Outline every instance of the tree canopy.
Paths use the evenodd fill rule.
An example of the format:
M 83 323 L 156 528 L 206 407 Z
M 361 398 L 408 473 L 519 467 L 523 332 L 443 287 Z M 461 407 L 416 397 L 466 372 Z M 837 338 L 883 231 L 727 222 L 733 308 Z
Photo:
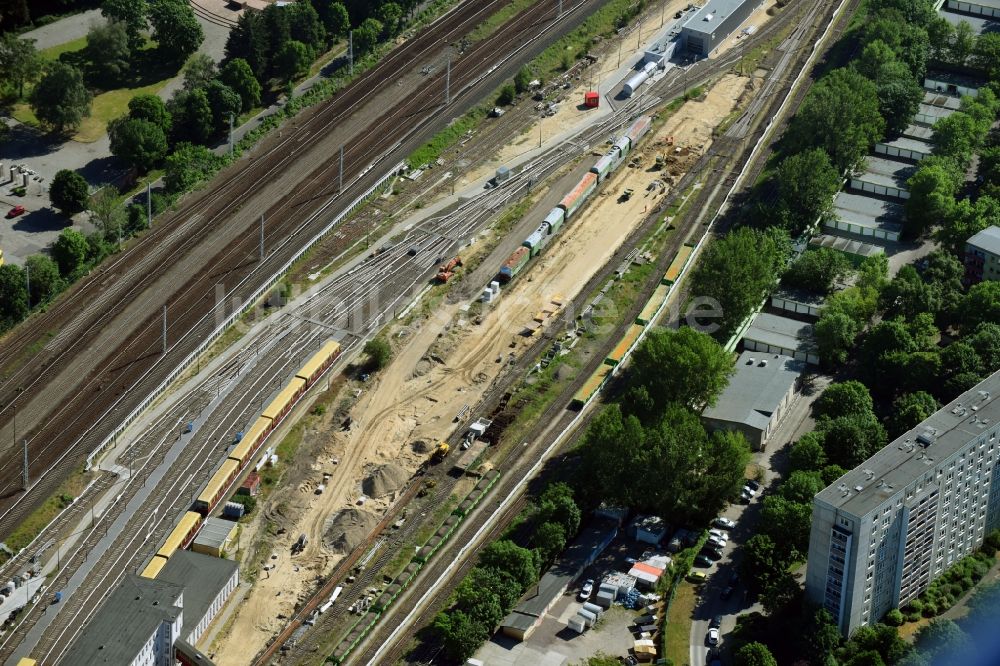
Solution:
M 814 148 L 785 157 L 778 165 L 776 177 L 778 189 L 778 214 L 783 226 L 793 235 L 797 235 L 823 217 L 831 213 L 833 206 L 833 198 L 841 186 L 840 176 L 830 161 L 828 154 L 820 148 Z
M 37 79 L 42 71 L 42 60 L 35 47 L 36 40 L 19 38 L 13 33 L 7 32 L 0 35 L 0 79 L 11 84 L 16 90 L 18 98 L 23 97 L 24 85 Z
M 842 252 L 829 248 L 820 248 L 807 250 L 791 265 L 782 280 L 790 286 L 826 295 L 833 291 L 834 285 L 849 275 L 853 271 L 850 262 Z
M 633 354 L 629 376 L 632 387 L 642 387 L 652 399 L 654 413 L 659 413 L 667 403 L 677 403 L 695 407 L 711 405 L 726 386 L 733 369 L 733 358 L 711 337 L 686 327 L 675 329 L 653 328 Z M 669 366 L 670 372 L 664 372 Z
M 183 0 L 159 0 L 149 8 L 149 19 L 153 29 L 153 37 L 157 42 L 161 51 L 178 63 L 195 52 L 204 40 L 204 33 L 190 5 Z
M 121 118 L 110 123 L 108 129 L 111 153 L 144 174 L 162 161 L 168 150 L 167 139 L 162 129 L 151 121 Z
M 31 92 L 30 103 L 33 111 L 40 121 L 58 132 L 75 129 L 85 117 L 89 116 L 92 97 L 85 85 L 80 71 L 70 65 L 60 62 L 50 64 L 48 71 Z
M 50 202 L 65 215 L 72 215 L 85 209 L 89 195 L 89 187 L 85 179 L 75 171 L 63 169 L 57 172 L 54 177 L 49 189 Z

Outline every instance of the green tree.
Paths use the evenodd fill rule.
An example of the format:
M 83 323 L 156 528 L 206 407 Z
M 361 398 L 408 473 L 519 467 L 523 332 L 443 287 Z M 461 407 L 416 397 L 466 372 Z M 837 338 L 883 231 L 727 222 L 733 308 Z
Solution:
M 189 91 L 204 88 L 217 77 L 218 73 L 215 61 L 209 55 L 202 53 L 197 53 L 190 57 L 188 61 L 183 68 L 183 89 Z
M 948 45 L 948 58 L 951 64 L 960 66 L 965 64 L 966 60 L 973 54 L 977 40 L 976 35 L 970 24 L 966 21 L 960 21 L 955 28 Z
M 828 248 L 817 248 L 806 251 L 790 266 L 783 279 L 791 286 L 825 294 L 832 292 L 835 284 L 851 273 L 851 265 L 844 253 Z
M 382 4 L 379 8 L 377 14 L 377 18 L 383 25 L 383 29 L 388 37 L 393 37 L 398 33 L 402 25 L 403 10 L 397 3 L 389 1 Z
M 876 16 L 889 14 L 899 16 L 909 23 L 919 26 L 927 27 L 936 21 L 936 15 L 932 6 L 925 0 L 871 0 L 868 6 L 869 15 Z
M 381 22 L 373 18 L 366 18 L 353 32 L 353 44 L 356 56 L 362 56 L 374 49 L 383 30 L 383 26 Z
M 539 551 L 542 561 L 547 562 L 551 562 L 566 548 L 567 538 L 564 528 L 560 524 L 552 522 L 543 522 L 535 527 L 531 535 L 531 545 Z
M 149 18 L 153 28 L 153 36 L 162 52 L 169 58 L 176 62 L 180 62 L 196 51 L 204 40 L 204 33 L 190 6 L 182 0 L 160 0 L 150 7 Z
M 663 327 L 651 330 L 634 352 L 630 372 L 630 379 L 633 386 L 645 387 L 649 395 L 654 396 L 655 410 L 658 414 L 666 403 L 673 402 L 693 407 L 712 405 L 728 383 L 733 367 L 732 357 L 713 338 L 686 327 L 674 330 Z M 670 373 L 663 372 L 664 367 L 671 367 Z
M 125 117 L 112 121 L 108 127 L 111 153 L 142 173 L 146 173 L 162 161 L 168 150 L 167 139 L 162 129 L 154 123 L 144 120 L 136 120 Z
M 511 84 L 506 84 L 500 88 L 500 90 L 496 99 L 496 104 L 499 106 L 507 106 L 513 104 L 516 97 L 515 86 Z
M 826 455 L 823 446 L 823 439 L 822 434 L 812 431 L 805 434 L 793 444 L 789 452 L 789 462 L 793 471 L 821 471 L 826 464 Z
M 85 209 L 89 196 L 89 187 L 85 179 L 79 174 L 74 171 L 64 169 L 57 172 L 54 177 L 50 186 L 49 193 L 51 203 L 65 215 L 70 216 Z
M 223 160 L 206 148 L 188 143 L 180 143 L 170 155 L 166 158 L 164 166 L 164 182 L 168 192 L 177 193 L 190 190 L 198 183 L 210 177 L 220 166 Z
M 942 289 L 938 286 L 925 282 L 913 266 L 904 266 L 883 291 L 880 297 L 888 316 L 900 316 L 909 321 L 921 313 L 937 314 L 942 308 Z
M 215 124 L 206 90 L 199 89 L 191 91 L 177 90 L 166 105 L 173 119 L 173 139 L 175 143 L 186 142 L 198 144 L 205 144 L 212 135 Z
M 112 21 L 121 22 L 126 28 L 130 49 L 139 50 L 144 44 L 142 33 L 147 27 L 147 16 L 149 9 L 146 0 L 104 0 L 101 4 L 101 12 L 103 16 Z
M 126 213 L 123 207 L 117 190 L 112 185 L 103 185 L 89 199 L 88 206 L 92 220 L 101 231 L 109 242 L 117 241 L 125 224 Z
M 42 72 L 42 60 L 35 47 L 36 39 L 20 39 L 14 33 L 8 32 L 0 35 L 0 80 L 7 82 L 15 89 L 18 98 L 23 97 L 25 83 L 35 81 Z
M 60 275 L 59 267 L 48 255 L 36 254 L 28 257 L 25 261 L 26 271 L 30 277 L 30 304 L 35 305 L 46 302 L 57 294 L 64 288 L 65 284 Z
M 821 315 L 814 328 L 814 334 L 821 360 L 828 365 L 845 362 L 857 336 L 863 327 L 846 313 L 838 311 L 830 311 L 828 307 Z
M 548 485 L 545 491 L 539 499 L 537 505 L 536 522 L 555 522 L 561 525 L 567 538 L 575 535 L 579 527 L 581 519 L 581 512 L 573 498 L 573 489 L 565 483 L 557 482 Z
M 165 136 L 170 134 L 172 127 L 172 117 L 162 99 L 155 95 L 147 94 L 141 94 L 133 97 L 128 104 L 128 118 L 135 120 L 143 120 L 158 126 Z
M 538 581 L 539 569 L 539 564 L 532 551 L 519 546 L 512 541 L 505 539 L 499 539 L 489 544 L 482 552 L 480 556 L 479 565 L 488 568 L 492 568 L 508 573 L 518 584 L 522 592 Z
M 466 594 L 471 595 L 473 590 L 489 590 L 497 596 L 500 606 L 504 612 L 509 612 L 521 595 L 521 591 L 517 582 L 506 572 L 496 568 L 475 566 L 461 583 L 459 588 L 466 587 L 470 590 Z
M 72 276 L 84 266 L 88 253 L 88 242 L 85 236 L 75 229 L 69 228 L 62 231 L 52 247 L 51 254 L 63 276 Z
M 957 306 L 956 315 L 963 332 L 973 332 L 980 324 L 1000 322 L 1000 282 L 994 281 L 985 281 L 972 286 Z
M 515 76 L 513 81 L 516 93 L 519 94 L 525 93 L 529 89 L 532 78 L 531 71 L 526 64 L 520 68 Z
M 876 40 L 884 41 L 893 51 L 898 59 L 903 62 L 912 74 L 915 80 L 922 81 L 927 69 L 927 61 L 930 50 L 930 39 L 927 31 L 921 26 L 910 23 L 898 15 L 885 14 L 867 22 L 864 27 L 862 39 L 862 43 L 866 44 Z
M 284 44 L 280 51 L 274 55 L 274 68 L 276 76 L 285 81 L 291 81 L 302 77 L 307 74 L 314 55 L 310 47 L 298 41 L 292 40 Z
M 247 61 L 241 58 L 235 58 L 227 63 L 223 68 L 220 74 L 221 81 L 237 93 L 241 100 L 241 109 L 244 113 L 257 106 L 261 99 L 261 87 Z
M 761 511 L 762 523 L 766 532 L 775 540 L 779 540 L 783 548 L 791 550 L 793 559 L 805 556 L 808 552 L 812 513 L 811 496 L 810 503 L 791 501 L 782 496 L 776 495 L 771 495 L 764 498 Z
M 714 299 L 720 304 L 721 316 L 718 321 L 722 334 L 731 333 L 761 302 L 769 290 L 773 288 L 779 274 L 784 270 L 791 247 L 786 233 L 774 228 L 763 231 L 740 227 L 720 239 L 709 244 L 693 275 L 692 293 Z
M 770 536 L 761 533 L 755 535 L 748 540 L 744 546 L 744 558 L 740 564 L 743 574 L 743 578 L 751 591 L 760 592 L 779 579 L 785 572 L 792 559 L 790 549 L 778 546 Z
M 383 338 L 374 338 L 366 343 L 363 349 L 368 358 L 368 365 L 375 371 L 380 370 L 387 366 L 392 356 L 392 351 L 390 345 Z
M 887 435 L 884 427 L 872 413 L 837 417 L 824 423 L 821 428 L 824 438 L 824 447 L 829 460 L 850 469 L 859 465 L 887 444 Z
M 449 612 L 441 612 L 435 617 L 433 628 L 440 638 L 446 655 L 455 662 L 464 663 L 489 636 L 489 630 L 479 622 L 459 610 Z
M 841 186 L 841 179 L 825 151 L 818 147 L 788 156 L 779 163 L 776 175 L 778 187 L 778 208 L 785 227 L 792 235 L 796 235 L 817 222 L 819 218 L 830 214 L 833 206 L 833 198 Z
M 945 249 L 957 256 L 963 254 L 966 242 L 970 237 L 992 225 L 1000 225 L 1000 200 L 988 195 L 982 195 L 975 200 L 963 199 L 954 202 L 947 210 L 944 218 L 939 221 L 943 223 L 935 236 Z
M 13 264 L 6 264 L 0 265 L 0 328 L 8 330 L 24 319 L 29 312 L 26 279 L 22 268 Z
M 841 643 L 842 637 L 832 615 L 826 610 L 821 608 L 814 611 L 806 630 L 807 642 L 810 660 L 815 664 L 822 664 L 831 663 L 832 653 Z
M 28 7 L 27 0 L 8 0 L 0 5 L 0 24 L 7 25 L 18 26 L 28 23 L 31 19 L 31 14 Z
M 898 437 L 910 429 L 915 427 L 938 409 L 938 404 L 934 397 L 924 391 L 918 391 L 911 393 L 905 393 L 894 401 L 892 413 L 890 420 L 890 434 L 894 437 Z
M 814 405 L 814 411 L 818 417 L 833 418 L 858 414 L 867 414 L 873 412 L 873 401 L 867 387 L 854 379 L 842 382 L 833 383 L 823 392 Z
M 350 27 L 350 21 L 347 9 L 341 2 L 330 2 L 330 0 L 320 0 L 314 4 L 327 33 L 331 37 L 338 38 L 346 35 Z
M 240 112 L 242 104 L 240 96 L 230 87 L 218 80 L 213 80 L 205 89 L 213 117 L 215 121 L 215 132 L 220 133 L 228 127 L 231 117 L 234 121 Z
M 956 112 L 939 120 L 935 124 L 931 141 L 933 148 L 934 155 L 953 158 L 960 165 L 966 164 L 980 145 L 984 134 L 980 125 L 968 114 L 961 111 Z
M 1000 368 L 1000 324 L 985 322 L 978 325 L 971 334 L 964 338 L 965 342 L 972 346 L 981 360 L 986 373 L 993 373 Z
M 227 62 L 238 58 L 247 61 L 258 81 L 265 81 L 268 73 L 269 65 L 268 57 L 269 39 L 261 15 L 255 12 L 244 12 L 238 20 L 236 25 L 230 30 L 225 47 L 225 57 Z
M 799 470 L 793 471 L 779 487 L 778 494 L 787 501 L 811 505 L 814 496 L 818 493 L 827 485 L 823 480 L 822 476 L 817 467 L 817 471 L 809 471 Z
M 734 654 L 734 663 L 738 666 L 777 666 L 777 661 L 766 646 L 759 642 L 750 642 L 739 648 Z
M 837 169 L 844 169 L 854 166 L 866 155 L 871 145 L 884 136 L 885 122 L 880 113 L 879 101 L 875 84 L 854 70 L 841 68 L 833 70 L 813 85 L 789 127 L 788 138 L 791 150 L 798 152 L 815 147 L 825 149 Z
M 911 237 L 919 237 L 934 225 L 949 217 L 955 204 L 955 195 L 959 182 L 955 165 L 948 160 L 929 157 L 924 160 L 918 170 L 908 181 L 910 196 L 905 205 L 906 217 L 904 223 L 904 231 Z
M 31 108 L 40 121 L 57 132 L 76 128 L 85 117 L 89 116 L 92 96 L 85 86 L 81 72 L 70 65 L 60 62 L 54 62 L 32 91 L 30 97 Z
M 93 64 L 99 80 L 103 82 L 109 87 L 113 87 L 117 82 L 121 81 L 131 68 L 131 51 L 125 24 L 116 21 L 104 25 L 96 24 L 92 26 L 86 37 L 87 43 L 86 52 L 89 59 Z
M 972 66 L 984 72 L 989 79 L 993 81 L 1000 80 L 1000 33 L 983 33 L 977 37 L 970 61 Z
M 299 2 L 284 9 L 288 14 L 289 31 L 291 39 L 301 42 L 309 46 L 314 54 L 324 46 L 326 38 L 326 31 L 315 9 L 307 2 Z
M 886 122 L 886 130 L 892 134 L 900 134 L 906 129 L 923 99 L 924 92 L 922 87 L 914 78 L 905 64 L 897 61 L 885 66 L 880 73 L 876 81 L 876 87 L 880 111 Z
M 968 641 L 968 637 L 954 621 L 946 619 L 936 618 L 916 633 L 915 648 L 932 659 L 939 655 L 948 654 L 961 647 Z

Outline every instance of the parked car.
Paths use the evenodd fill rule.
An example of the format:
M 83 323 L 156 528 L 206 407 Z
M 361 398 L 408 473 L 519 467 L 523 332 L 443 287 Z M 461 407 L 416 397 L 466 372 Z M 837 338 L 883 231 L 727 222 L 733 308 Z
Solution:
M 707 638 L 706 638 L 708 645 L 713 646 L 718 645 L 720 636 L 718 628 L 710 628 L 708 631 Z
M 707 541 L 708 545 L 712 546 L 714 548 L 724 548 L 727 544 L 727 539 L 711 536 Z
M 721 628 L 722 615 L 716 615 L 710 620 L 709 627 L 712 628 Z
M 703 554 L 698 554 L 694 559 L 694 565 L 705 568 L 711 567 L 714 561 L 707 556 Z
M 717 527 L 726 530 L 730 530 L 734 528 L 736 524 L 735 521 L 725 517 L 718 517 L 712 523 Z
M 730 575 L 729 580 L 729 586 L 736 586 L 739 582 L 739 575 L 736 571 L 732 571 Z
M 740 498 L 742 502 L 748 503 L 754 498 L 754 494 L 748 487 L 744 487 L 740 494 Z
M 720 529 L 710 529 L 708 532 L 710 537 L 716 537 L 724 540 L 728 539 L 728 533 Z
M 713 548 L 709 546 L 705 546 L 701 551 L 701 555 L 703 555 L 713 561 L 717 561 L 722 559 L 723 553 L 721 549 Z
M 688 581 L 697 584 L 704 583 L 708 577 L 706 573 L 699 571 L 691 571 L 687 576 Z
M 7 212 L 6 217 L 7 219 L 11 219 L 21 215 L 27 211 L 23 205 L 16 205 Z
M 755 494 L 760 491 L 761 487 L 760 483 L 754 480 L 750 479 L 745 481 L 745 486 L 746 486 L 753 490 Z
M 593 591 L 594 585 L 594 579 L 587 579 L 584 583 L 579 593 L 578 597 L 580 601 L 587 601 L 590 597 Z
M 720 599 L 727 600 L 731 597 L 734 590 L 733 586 L 730 585 L 723 589 L 720 595 Z

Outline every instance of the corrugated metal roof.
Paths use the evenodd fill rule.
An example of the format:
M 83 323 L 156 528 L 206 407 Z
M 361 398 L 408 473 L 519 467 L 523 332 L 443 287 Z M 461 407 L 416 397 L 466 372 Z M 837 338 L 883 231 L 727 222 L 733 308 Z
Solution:
M 704 409 L 702 416 L 707 419 L 743 424 L 762 430 L 766 427 L 773 413 L 794 385 L 796 380 L 805 367 L 805 363 L 785 356 L 749 351 L 745 351 L 740 356 L 728 384 L 719 397 L 715 405 Z
M 1000 255 L 1000 228 L 994 225 L 983 230 L 968 239 L 967 243 L 972 246 L 995 255 Z

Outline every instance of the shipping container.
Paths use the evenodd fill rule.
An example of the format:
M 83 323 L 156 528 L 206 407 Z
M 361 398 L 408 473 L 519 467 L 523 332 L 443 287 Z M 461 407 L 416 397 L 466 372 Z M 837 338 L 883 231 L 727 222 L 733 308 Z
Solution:
M 592 195 L 596 189 L 597 183 L 597 175 L 588 172 L 581 179 L 571 192 L 560 201 L 559 205 L 565 212 L 565 217 L 567 220 L 574 214 L 590 195 Z
M 590 172 L 598 176 L 598 182 L 603 182 L 612 172 L 614 168 L 613 159 L 611 156 L 605 155 L 598 160 L 590 170 Z
M 203 491 L 195 502 L 194 510 L 204 515 L 208 515 L 218 502 L 237 474 L 240 468 L 239 463 L 228 458 L 210 480 Z
M 314 381 L 334 362 L 341 352 L 341 346 L 338 342 L 331 340 L 327 340 L 317 353 L 313 355 L 310 359 L 299 371 L 296 376 L 306 381 L 307 386 L 311 386 Z
M 158 554 L 154 555 L 141 574 L 141 576 L 150 579 L 155 579 L 159 573 L 168 561 L 168 559 Z
M 238 520 L 243 517 L 245 510 L 245 506 L 239 503 L 227 501 L 224 506 L 222 516 L 225 518 L 233 520 Z
M 185 548 L 195 536 L 202 521 L 202 516 L 197 513 L 192 511 L 187 511 L 174 529 L 168 536 L 163 545 L 156 553 L 167 560 L 176 550 Z
M 630 139 L 632 149 L 634 150 L 640 140 L 650 131 L 652 120 L 650 116 L 639 116 L 624 134 Z
M 516 249 L 501 266 L 500 273 L 501 280 L 508 281 L 517 275 L 524 267 L 530 258 L 530 250 L 523 246 Z
M 556 207 L 551 210 L 545 218 L 545 222 L 549 224 L 550 234 L 554 234 L 558 232 L 562 225 L 565 219 L 565 213 L 562 208 Z
M 597 616 L 593 613 L 592 613 L 582 608 L 577 610 L 577 615 L 583 619 L 586 623 L 588 627 L 592 627 L 597 621 Z
M 251 460 L 259 449 L 260 444 L 264 441 L 271 430 L 273 421 L 266 417 L 260 416 L 254 423 L 244 434 L 241 440 L 230 453 L 229 458 L 238 462 L 241 467 Z
M 273 420 L 277 424 L 287 414 L 291 407 L 304 391 L 306 384 L 304 380 L 298 377 L 294 377 L 281 391 L 263 411 L 262 415 Z

